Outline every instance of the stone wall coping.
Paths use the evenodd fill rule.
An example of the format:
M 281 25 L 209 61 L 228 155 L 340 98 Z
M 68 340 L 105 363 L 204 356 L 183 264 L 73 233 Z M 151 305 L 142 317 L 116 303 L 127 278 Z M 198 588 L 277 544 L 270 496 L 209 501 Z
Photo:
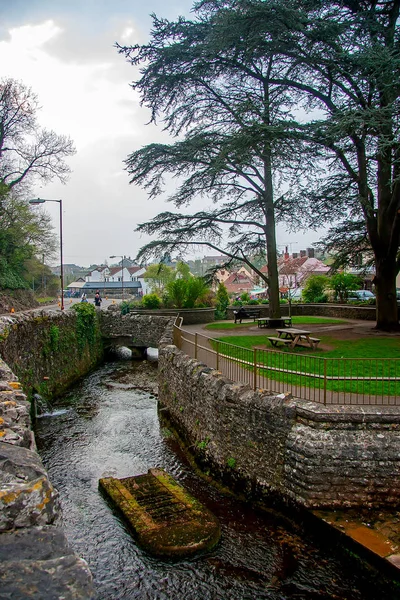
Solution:
M 396 406 L 389 406 L 367 405 L 360 406 L 350 405 L 323 405 L 296 399 L 295 402 L 297 415 L 301 417 L 316 421 L 325 422 L 329 421 L 334 422 L 353 422 L 400 423 L 400 407 Z

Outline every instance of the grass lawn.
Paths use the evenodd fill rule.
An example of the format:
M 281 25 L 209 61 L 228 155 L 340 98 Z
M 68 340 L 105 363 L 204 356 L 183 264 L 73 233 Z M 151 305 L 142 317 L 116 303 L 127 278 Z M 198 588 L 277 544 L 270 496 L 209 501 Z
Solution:
M 341 324 L 347 322 L 341 319 L 321 317 L 305 316 L 293 316 L 292 321 L 293 325 L 308 324 Z M 219 321 L 221 322 L 210 323 L 206 325 L 205 329 L 214 330 L 229 330 L 246 327 L 253 326 L 256 324 L 251 321 L 247 321 L 241 324 L 237 323 L 224 321 Z
M 400 361 L 383 359 L 400 359 L 400 340 L 396 338 L 375 337 L 344 340 L 336 338 L 331 335 L 322 336 L 318 333 L 321 340 L 320 344 L 331 346 L 332 350 L 313 350 L 301 347 L 290 349 L 283 347 L 278 352 L 272 349 L 267 339 L 268 335 L 262 336 L 225 336 L 220 338 L 219 352 L 235 357 L 250 364 L 254 363 L 254 348 L 265 344 L 267 351 L 258 350 L 257 355 L 257 363 L 269 368 L 259 368 L 260 372 L 275 380 L 284 381 L 293 385 L 303 385 L 309 387 L 322 387 L 322 379 L 311 378 L 311 374 L 323 375 L 325 368 L 327 377 L 341 376 L 348 381 L 328 380 L 327 389 L 338 391 L 346 391 L 365 394 L 400 395 L 400 382 L 390 381 L 374 381 L 373 378 L 382 377 L 392 378 L 400 376 Z M 369 378 L 370 382 L 359 378 Z M 334 360 L 320 360 L 325 358 Z M 213 345 L 217 346 L 214 339 Z

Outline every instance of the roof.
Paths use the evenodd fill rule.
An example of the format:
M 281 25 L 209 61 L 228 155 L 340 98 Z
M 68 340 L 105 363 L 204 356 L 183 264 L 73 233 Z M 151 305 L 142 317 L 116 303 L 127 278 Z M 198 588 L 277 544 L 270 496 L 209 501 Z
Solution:
M 84 280 L 80 279 L 71 283 L 67 286 L 67 290 L 69 288 L 81 288 L 85 284 Z
M 298 258 L 278 259 L 278 270 L 280 274 L 293 274 L 299 272 L 304 263 L 308 260 L 308 257 L 296 257 Z
M 225 285 L 230 284 L 245 284 L 250 283 L 253 287 L 254 283 L 251 277 L 240 272 L 233 272 L 224 282 Z
M 105 281 L 107 282 L 100 281 L 102 282 L 86 282 L 82 287 L 83 290 L 95 290 L 99 289 L 100 291 L 106 289 L 110 290 L 113 289 L 122 289 L 122 282 L 113 282 Z M 141 289 L 141 282 L 124 281 L 123 284 L 124 289 Z
M 131 275 L 137 272 L 142 270 L 145 271 L 145 268 L 138 266 L 132 266 L 127 268 L 128 271 Z

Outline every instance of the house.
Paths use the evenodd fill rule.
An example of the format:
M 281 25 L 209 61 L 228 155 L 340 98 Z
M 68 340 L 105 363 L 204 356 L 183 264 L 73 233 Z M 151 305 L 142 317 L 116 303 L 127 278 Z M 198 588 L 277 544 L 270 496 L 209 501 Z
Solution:
M 253 289 L 254 285 L 254 281 L 252 277 L 247 273 L 237 271 L 232 273 L 224 280 L 224 284 L 229 294 L 236 294 L 240 295 L 246 292 L 249 293 Z
M 220 283 L 225 283 L 233 273 L 242 275 L 254 281 L 254 277 L 246 267 L 242 266 L 232 272 L 226 268 L 218 270 L 215 274 L 215 279 Z
M 85 274 L 85 281 L 90 283 L 91 282 L 96 282 L 100 283 L 105 281 L 109 271 L 109 269 L 107 265 L 99 265 L 101 266 L 96 266 Z
M 315 275 L 329 275 L 330 267 L 326 265 L 320 260 L 314 257 L 313 248 L 306 251 L 300 251 L 300 255 L 294 252 L 291 257 L 287 251 L 278 260 L 278 274 L 280 291 L 285 292 L 289 289 L 302 287 L 310 274 Z

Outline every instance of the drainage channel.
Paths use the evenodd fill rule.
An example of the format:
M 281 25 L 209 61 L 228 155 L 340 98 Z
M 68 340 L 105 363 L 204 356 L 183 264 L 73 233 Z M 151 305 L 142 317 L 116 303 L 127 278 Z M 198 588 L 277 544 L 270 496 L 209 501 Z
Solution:
M 222 494 L 194 474 L 169 432 L 162 429 L 157 416 L 157 398 L 143 382 L 154 380 L 154 366 L 146 363 L 108 363 L 85 379 L 57 402 L 54 411 L 38 419 L 35 432 L 39 451 L 54 486 L 59 490 L 63 508 L 65 531 L 76 552 L 88 562 L 94 577 L 96 600 L 127 599 L 154 600 L 232 600 L 255 599 L 284 600 L 288 599 L 305 600 L 349 599 L 354 600 L 394 599 L 400 597 L 400 589 L 391 576 L 380 572 L 337 543 L 276 512 L 261 512 Z M 150 556 L 136 544 L 123 521 L 112 510 L 98 488 L 98 480 L 103 477 L 128 477 L 145 473 L 152 467 L 162 467 L 220 519 L 222 534 L 219 544 L 210 552 L 185 560 L 174 561 L 160 560 Z

